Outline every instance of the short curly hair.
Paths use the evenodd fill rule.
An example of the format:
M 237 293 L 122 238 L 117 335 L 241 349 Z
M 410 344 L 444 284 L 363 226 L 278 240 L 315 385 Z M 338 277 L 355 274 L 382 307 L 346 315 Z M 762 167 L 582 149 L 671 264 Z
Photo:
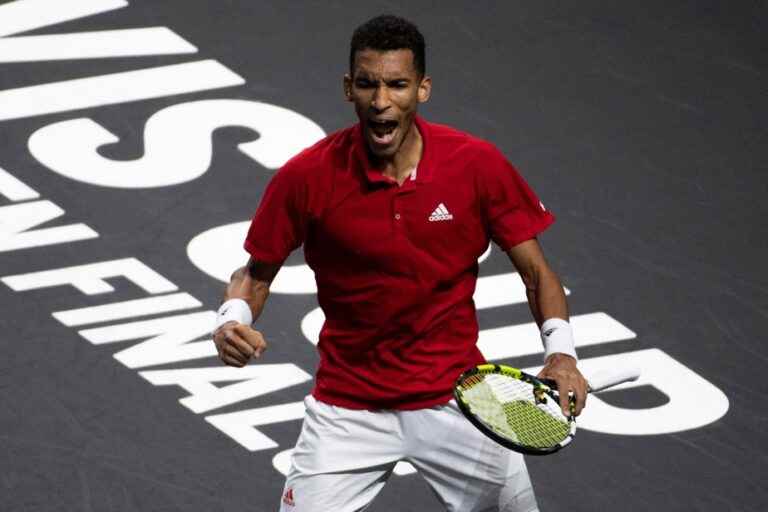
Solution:
M 423 36 L 416 25 L 405 19 L 394 15 L 380 15 L 369 20 L 358 27 L 354 32 L 351 39 L 349 61 L 350 73 L 354 73 L 354 64 L 356 53 L 366 49 L 371 49 L 381 51 L 408 49 L 412 51 L 414 65 L 420 76 L 424 76 L 426 68 L 425 57 L 425 42 Z

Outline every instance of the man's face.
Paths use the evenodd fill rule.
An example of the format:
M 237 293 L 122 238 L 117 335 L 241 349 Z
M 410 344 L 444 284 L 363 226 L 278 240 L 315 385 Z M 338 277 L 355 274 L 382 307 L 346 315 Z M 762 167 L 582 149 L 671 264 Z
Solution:
M 374 157 L 387 160 L 392 159 L 402 145 L 412 126 L 418 103 L 425 102 L 429 98 L 431 83 L 429 77 L 421 77 L 414 66 L 412 51 L 407 49 L 384 51 L 365 49 L 356 53 L 353 74 L 345 76 L 344 82 L 346 98 L 355 104 L 355 110 L 362 126 L 367 145 Z

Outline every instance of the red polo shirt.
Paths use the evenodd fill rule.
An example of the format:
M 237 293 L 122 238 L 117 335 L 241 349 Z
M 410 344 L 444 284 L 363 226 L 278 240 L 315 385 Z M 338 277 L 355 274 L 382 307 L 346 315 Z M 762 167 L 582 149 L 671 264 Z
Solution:
M 491 239 L 505 250 L 542 232 L 554 219 L 522 178 L 493 145 L 456 130 L 416 118 L 416 125 L 423 139 L 423 154 L 414 175 L 401 185 L 370 168 L 359 124 L 334 133 L 294 157 L 271 179 L 252 222 L 244 247 L 257 260 L 278 264 L 303 243 L 306 262 L 315 272 L 319 303 L 326 317 L 318 345 L 320 359 L 313 396 L 327 403 L 357 409 L 417 409 L 447 402 L 452 396 L 452 383 L 462 371 L 485 360 L 476 346 L 478 327 L 473 298 L 478 270 L 477 260 Z

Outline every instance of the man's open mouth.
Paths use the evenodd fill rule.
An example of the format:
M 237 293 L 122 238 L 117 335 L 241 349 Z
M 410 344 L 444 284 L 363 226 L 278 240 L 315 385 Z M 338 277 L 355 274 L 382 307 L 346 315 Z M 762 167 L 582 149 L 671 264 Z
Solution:
M 394 139 L 396 130 L 399 123 L 394 120 L 368 120 L 369 129 L 374 143 L 378 145 L 390 145 Z

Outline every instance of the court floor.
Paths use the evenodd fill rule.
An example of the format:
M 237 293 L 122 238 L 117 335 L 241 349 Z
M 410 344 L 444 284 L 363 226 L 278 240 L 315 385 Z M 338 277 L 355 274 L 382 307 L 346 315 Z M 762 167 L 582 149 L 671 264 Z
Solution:
M 208 333 L 227 276 L 246 259 L 240 241 L 269 179 L 284 160 L 313 141 L 356 121 L 341 89 L 352 29 L 375 14 L 392 13 L 410 18 L 424 31 L 434 96 L 420 111 L 427 120 L 451 125 L 491 141 L 513 162 L 558 220 L 539 240 L 566 288 L 584 372 L 630 364 L 642 367 L 639 383 L 591 397 L 574 444 L 557 455 L 527 459 L 542 511 L 759 511 L 768 510 L 765 375 L 768 310 L 767 236 L 768 98 L 765 2 L 414 2 L 305 2 L 98 0 L 20 0 L 0 3 L 0 324 L 0 511 L 271 511 L 277 508 L 290 449 L 296 438 L 318 360 L 314 343 L 321 322 L 312 275 L 299 250 L 286 261 L 259 324 L 271 346 L 264 358 L 236 375 L 218 363 Z M 512 264 L 496 246 L 483 256 L 476 295 L 483 353 L 490 359 L 525 369 L 540 364 L 541 349 Z M 422 478 L 403 463 L 369 510 L 430 512 L 443 509 Z

